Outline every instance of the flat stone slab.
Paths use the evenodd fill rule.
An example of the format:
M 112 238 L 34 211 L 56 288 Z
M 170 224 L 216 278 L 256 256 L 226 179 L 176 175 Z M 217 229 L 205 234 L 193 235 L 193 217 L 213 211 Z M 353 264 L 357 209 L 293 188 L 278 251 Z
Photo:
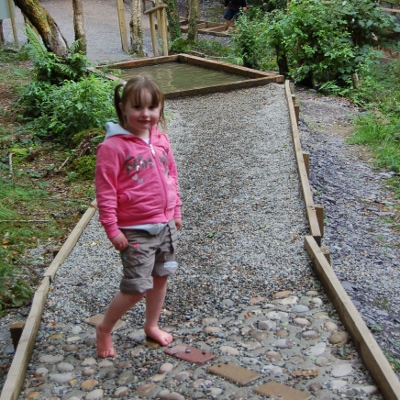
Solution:
M 216 374 L 226 379 L 234 382 L 240 385 L 246 385 L 251 382 L 261 377 L 261 375 L 253 371 L 240 366 L 233 363 L 227 362 L 229 363 L 223 363 L 214 365 L 209 368 L 208 371 L 209 372 Z
M 255 392 L 264 396 L 275 399 L 284 400 L 307 400 L 313 397 L 311 394 L 292 388 L 280 383 L 273 381 L 271 381 L 259 387 L 254 389 Z
M 164 351 L 165 353 L 180 359 L 190 362 L 198 364 L 203 364 L 217 356 L 216 355 L 202 350 L 198 348 L 188 345 L 181 344 L 173 347 L 172 348 L 168 348 Z

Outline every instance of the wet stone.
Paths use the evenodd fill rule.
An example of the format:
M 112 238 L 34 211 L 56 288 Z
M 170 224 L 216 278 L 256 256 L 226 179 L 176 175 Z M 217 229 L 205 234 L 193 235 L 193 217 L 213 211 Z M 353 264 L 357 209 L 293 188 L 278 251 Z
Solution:
M 89 379 L 91 380 L 87 380 L 83 382 L 82 381 L 81 388 L 82 390 L 87 391 L 92 389 L 100 383 L 98 381 L 94 379 Z
M 66 363 L 62 362 L 57 365 L 57 369 L 61 372 L 70 372 L 74 370 L 74 366 L 72 364 L 68 363 Z
M 321 366 L 321 367 L 329 364 L 329 359 L 323 356 L 321 356 L 316 358 L 315 363 L 317 366 Z
M 67 344 L 62 347 L 65 352 L 74 352 L 78 351 L 78 346 L 74 344 Z
M 162 373 L 167 373 L 173 371 L 174 367 L 175 366 L 171 363 L 165 363 L 161 365 L 159 372 Z
M 170 391 L 166 389 L 164 390 L 163 390 L 158 393 L 158 398 L 162 400 L 185 400 L 184 396 L 181 395 L 181 394 L 174 392 L 170 392 Z
M 323 301 L 320 298 L 316 297 L 312 299 L 311 302 L 312 302 L 314 306 L 319 307 L 320 307 L 323 305 Z
M 297 305 L 296 305 L 292 307 L 291 311 L 297 313 L 301 313 L 306 312 L 310 310 L 309 307 L 301 304 Z
M 175 375 L 174 374 L 174 379 L 179 382 L 182 382 L 189 379 L 190 377 L 190 373 L 186 371 L 181 371 L 183 372 L 180 372 Z
M 270 320 L 267 320 L 263 321 L 259 321 L 258 326 L 259 329 L 264 330 L 271 331 L 275 331 L 276 329 L 276 322 Z
M 42 368 L 37 368 L 35 371 L 35 377 L 40 378 L 38 377 L 42 377 L 48 374 L 49 370 L 46 368 L 40 367 Z
M 123 386 L 127 385 L 135 381 L 135 377 L 131 371 L 125 371 L 121 374 L 120 374 L 117 381 L 118 385 Z
M 119 387 L 115 390 L 114 395 L 117 398 L 123 397 L 127 396 L 129 392 L 129 388 L 124 386 L 120 387 Z
M 281 354 L 278 352 L 274 351 L 270 351 L 265 354 L 265 357 L 271 361 L 279 361 L 281 358 Z
M 96 373 L 96 370 L 91 368 L 87 368 L 82 371 L 82 375 L 86 377 L 89 376 L 91 376 Z
M 326 351 L 326 344 L 322 342 L 319 343 L 305 350 L 304 354 L 311 356 L 318 356 L 322 354 Z
M 86 358 L 82 361 L 81 366 L 87 366 L 96 365 L 97 363 L 97 362 L 94 358 L 90 357 L 88 358 Z
M 102 399 L 104 397 L 104 393 L 103 389 L 96 389 L 85 396 L 85 400 L 93 400 Z
M 350 336 L 347 332 L 343 331 L 337 331 L 339 332 L 334 332 L 329 338 L 329 343 L 337 345 L 341 345 L 346 344 L 350 341 Z
M 332 331 L 336 331 L 338 329 L 338 325 L 336 323 L 329 321 L 323 324 L 323 326 L 324 330 L 332 332 Z
M 41 363 L 50 364 L 55 364 L 61 362 L 64 358 L 64 356 L 62 355 L 47 355 L 40 357 L 39 360 Z
M 279 301 L 280 304 L 285 305 L 295 305 L 299 301 L 298 297 L 289 297 Z
M 236 355 L 240 354 L 240 351 L 237 349 L 230 346 L 221 346 L 220 350 L 225 353 L 232 355 Z
M 300 317 L 297 317 L 293 319 L 294 323 L 300 326 L 305 327 L 311 325 L 311 323 L 308 319 Z
M 274 343 L 274 347 L 276 348 L 283 349 L 288 349 L 293 347 L 294 343 L 293 341 L 286 339 L 279 339 Z
M 51 382 L 60 383 L 65 383 L 73 379 L 74 377 L 75 376 L 71 373 L 58 373 L 56 374 L 51 374 L 49 375 L 49 379 Z
M 319 337 L 319 333 L 313 330 L 310 330 L 308 331 L 303 332 L 301 336 L 305 339 L 308 340 L 315 339 Z
M 342 364 L 335 366 L 332 368 L 331 375 L 336 378 L 347 376 L 352 374 L 354 371 L 351 365 L 349 364 Z
M 272 295 L 273 298 L 276 299 L 285 298 L 289 296 L 291 296 L 289 295 L 293 293 L 292 292 L 287 290 L 288 291 L 284 291 L 278 292 Z
M 138 386 L 137 385 L 136 391 L 140 394 L 146 394 L 153 390 L 157 386 L 154 384 L 146 384 Z

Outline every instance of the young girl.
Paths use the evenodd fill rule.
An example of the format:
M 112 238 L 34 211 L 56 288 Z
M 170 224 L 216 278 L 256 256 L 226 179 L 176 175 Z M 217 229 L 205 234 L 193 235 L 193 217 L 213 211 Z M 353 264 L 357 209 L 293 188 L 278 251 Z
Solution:
M 118 319 L 145 296 L 146 300 L 146 317 L 144 332 L 152 339 L 165 346 L 173 341 L 172 335 L 160 329 L 158 323 L 166 293 L 167 277 L 175 272 L 177 267 L 174 257 L 177 240 L 177 230 L 182 226 L 180 198 L 176 165 L 168 137 L 157 128 L 159 121 L 165 128 L 164 109 L 164 97 L 157 85 L 148 78 L 140 76 L 131 79 L 124 85 L 116 85 L 114 98 L 119 124 L 107 123 L 105 141 L 98 146 L 95 178 L 96 182 L 96 196 L 99 213 L 99 219 L 115 249 L 120 251 L 123 268 L 123 275 L 119 291 L 114 297 L 106 312 L 104 319 L 96 328 L 97 353 L 100 358 L 115 357 L 115 352 L 111 337 L 111 331 Z

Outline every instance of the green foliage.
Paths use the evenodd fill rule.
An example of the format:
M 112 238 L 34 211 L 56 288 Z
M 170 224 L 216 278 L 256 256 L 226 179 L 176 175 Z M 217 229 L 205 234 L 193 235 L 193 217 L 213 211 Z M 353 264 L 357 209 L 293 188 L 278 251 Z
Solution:
M 66 80 L 62 86 L 49 85 L 35 82 L 25 88 L 25 93 L 21 96 L 19 104 L 23 107 L 25 117 L 29 116 L 30 121 L 27 125 L 28 129 L 40 137 L 52 139 L 65 143 L 77 132 L 90 128 L 99 128 L 104 126 L 106 121 L 115 117 L 115 112 L 113 104 L 113 90 L 116 83 L 91 74 L 90 76 L 83 78 L 77 82 Z
M 38 81 L 45 82 L 49 84 L 61 84 L 66 80 L 71 80 L 76 81 L 88 75 L 87 65 L 90 65 L 90 61 L 86 56 L 79 52 L 79 41 L 77 41 L 72 44 L 66 57 L 62 58 L 47 50 L 41 39 L 29 25 L 26 25 L 26 32 L 28 40 L 28 44 L 26 46 L 29 57 L 33 60 L 34 66 L 34 79 Z
M 369 0 L 359 0 L 353 1 L 347 0 L 347 1 L 334 2 L 334 7 L 339 8 L 341 17 L 345 22 L 347 31 L 350 32 L 351 37 L 354 46 L 363 46 L 367 44 L 374 46 L 378 45 L 390 32 L 399 31 L 398 27 L 393 16 L 388 15 L 383 12 L 378 2 L 376 2 Z
M 277 1 L 264 3 L 260 8 L 252 8 L 237 21 L 237 31 L 233 36 L 233 41 L 237 47 L 237 54 L 243 61 L 244 65 L 257 68 L 270 62 L 272 51 L 276 52 L 276 61 L 280 73 L 290 76 L 296 81 L 311 86 L 325 85 L 325 90 L 352 86 L 351 76 L 359 70 L 368 53 L 368 47 L 372 44 L 377 44 L 376 39 L 384 38 L 388 33 L 397 29 L 391 17 L 382 12 L 379 6 L 370 0 L 350 1 L 334 0 L 327 2 L 316 0 L 292 0 L 288 5 L 289 9 L 287 13 L 284 4 Z
M 94 179 L 94 173 L 96 162 L 96 155 L 85 155 L 87 156 L 82 156 L 74 160 L 72 166 L 72 170 L 75 172 L 74 179 L 82 180 L 87 181 Z
M 250 68 L 257 68 L 259 65 L 259 61 L 266 57 L 266 49 L 267 49 L 263 33 L 267 29 L 266 22 L 264 15 L 259 9 L 256 9 L 251 12 L 241 13 L 238 19 L 235 23 L 235 30 L 232 36 L 232 40 L 235 47 L 236 54 L 243 60 L 243 65 Z

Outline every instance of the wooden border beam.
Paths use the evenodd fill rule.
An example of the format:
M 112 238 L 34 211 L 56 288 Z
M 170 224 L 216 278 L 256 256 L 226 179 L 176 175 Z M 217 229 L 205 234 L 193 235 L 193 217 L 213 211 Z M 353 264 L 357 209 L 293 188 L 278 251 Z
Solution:
M 314 204 L 310 187 L 308 174 L 300 141 L 295 108 L 293 102 L 292 92 L 290 87 L 290 83 L 287 79 L 285 82 L 285 88 L 288 108 L 289 110 L 295 156 L 297 162 L 298 172 L 301 184 L 305 205 L 307 215 L 311 233 L 320 246 L 321 240 L 322 235 L 320 225 L 318 220 L 316 208 Z

